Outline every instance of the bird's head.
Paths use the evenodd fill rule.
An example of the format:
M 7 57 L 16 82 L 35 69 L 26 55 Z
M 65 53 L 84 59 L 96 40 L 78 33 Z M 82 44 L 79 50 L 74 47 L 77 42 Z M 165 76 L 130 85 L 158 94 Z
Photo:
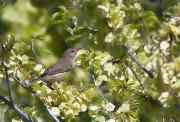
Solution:
M 67 56 L 72 58 L 76 58 L 75 57 L 79 49 L 73 48 L 70 48 L 66 49 L 63 55 L 63 56 Z

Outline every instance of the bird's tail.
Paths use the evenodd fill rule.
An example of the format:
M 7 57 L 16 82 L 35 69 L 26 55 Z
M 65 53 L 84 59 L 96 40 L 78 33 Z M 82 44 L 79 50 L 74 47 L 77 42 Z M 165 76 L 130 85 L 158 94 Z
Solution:
M 39 76 L 38 77 L 30 81 L 32 82 L 29 83 L 35 83 L 41 80 L 42 78 L 43 77 Z
M 31 81 L 30 83 L 35 83 L 41 80 L 40 84 L 41 82 L 41 84 L 46 86 L 50 88 L 52 90 L 54 90 L 54 88 L 52 88 L 50 84 L 48 84 L 42 80 L 42 76 L 38 76 L 38 77 Z
M 31 83 L 35 83 L 41 80 L 42 80 L 42 78 L 47 74 L 44 73 L 40 75 L 36 78 L 31 81 Z

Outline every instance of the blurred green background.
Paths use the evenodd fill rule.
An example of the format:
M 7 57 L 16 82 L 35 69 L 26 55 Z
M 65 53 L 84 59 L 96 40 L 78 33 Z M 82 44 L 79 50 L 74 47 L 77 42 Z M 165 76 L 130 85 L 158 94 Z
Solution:
M 38 55 L 41 57 L 40 60 L 44 65 L 48 65 L 56 60 L 57 57 L 60 57 L 61 54 L 67 47 L 72 46 L 65 43 L 65 39 L 69 36 L 68 32 L 62 27 L 54 23 L 52 17 L 51 17 L 53 13 L 57 11 L 57 6 L 61 3 L 56 0 L 42 0 L 44 1 L 38 0 L 8 0 L 6 1 L 1 1 L 0 16 L 0 34 L 1 34 L 0 38 L 3 39 L 5 35 L 10 34 L 14 35 L 17 41 L 18 40 L 19 41 L 28 39 L 32 37 L 38 38 L 43 41 L 39 41 L 35 40 L 34 44 L 36 48 L 37 50 Z

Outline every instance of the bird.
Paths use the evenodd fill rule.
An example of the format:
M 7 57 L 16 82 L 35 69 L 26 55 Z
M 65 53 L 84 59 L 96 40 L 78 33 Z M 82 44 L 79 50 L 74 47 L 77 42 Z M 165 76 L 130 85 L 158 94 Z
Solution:
M 73 48 L 69 48 L 65 50 L 61 58 L 54 64 L 50 66 L 41 74 L 36 78 L 33 81 L 32 79 L 32 83 L 34 83 L 40 80 L 45 80 L 46 82 L 46 80 L 51 82 L 60 80 L 64 74 L 68 73 L 73 67 L 74 65 L 74 61 L 78 51 L 79 51 L 79 49 Z

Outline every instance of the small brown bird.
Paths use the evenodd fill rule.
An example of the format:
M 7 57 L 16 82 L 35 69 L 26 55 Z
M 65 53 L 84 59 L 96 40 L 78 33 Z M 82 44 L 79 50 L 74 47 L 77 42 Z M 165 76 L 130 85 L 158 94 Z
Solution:
M 60 59 L 54 64 L 46 69 L 42 74 L 32 81 L 33 82 L 35 82 L 40 80 L 57 81 L 61 79 L 61 78 L 64 74 L 65 73 L 69 72 L 74 65 L 74 61 L 77 53 L 79 49 L 71 48 L 69 48 L 66 50 L 65 51 Z

